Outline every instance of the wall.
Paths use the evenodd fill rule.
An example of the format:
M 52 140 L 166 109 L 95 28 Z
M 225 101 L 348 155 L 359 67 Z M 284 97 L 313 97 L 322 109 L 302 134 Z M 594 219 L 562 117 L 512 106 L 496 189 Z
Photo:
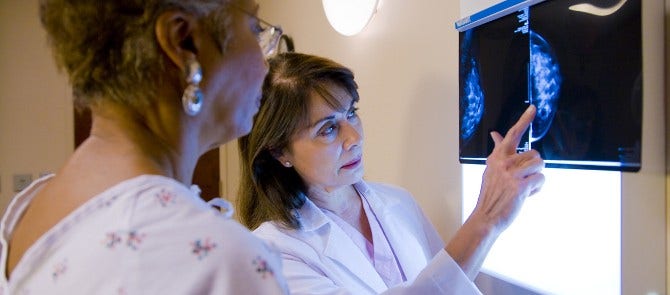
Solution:
M 55 172 L 72 150 L 74 145 L 73 124 L 73 115 L 70 91 L 65 77 L 56 71 L 37 14 L 37 1 L 0 1 L 0 189 L 0 208 L 4 209 L 9 200 L 15 194 L 12 184 L 13 174 L 30 174 L 34 180 L 42 173 Z
M 654 290 L 662 294 L 667 294 L 668 275 L 667 262 L 667 240 L 668 230 L 666 204 L 669 193 L 666 189 L 666 170 L 664 158 L 668 147 L 664 119 L 665 93 L 663 61 L 665 60 L 664 51 L 668 43 L 664 36 L 663 25 L 668 16 L 663 13 L 664 1 L 660 0 L 643 1 L 643 80 L 643 136 L 642 167 L 640 173 L 624 173 L 622 177 L 622 195 L 621 199 L 622 215 L 622 294 L 643 294 Z M 665 68 L 669 65 L 666 59 Z

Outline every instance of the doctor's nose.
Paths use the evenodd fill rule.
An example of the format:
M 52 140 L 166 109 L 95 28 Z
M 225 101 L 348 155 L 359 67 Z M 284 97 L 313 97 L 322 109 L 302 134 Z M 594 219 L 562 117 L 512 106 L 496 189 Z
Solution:
M 359 124 L 353 125 L 355 124 L 345 123 L 342 129 L 342 134 L 344 138 L 343 143 L 345 150 L 350 150 L 354 148 L 361 148 L 363 141 L 363 133 L 362 129 Z

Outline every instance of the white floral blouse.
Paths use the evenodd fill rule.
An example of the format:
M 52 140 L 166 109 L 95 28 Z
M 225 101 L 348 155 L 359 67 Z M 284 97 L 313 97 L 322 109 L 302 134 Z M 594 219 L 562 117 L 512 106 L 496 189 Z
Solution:
M 53 227 L 28 249 L 8 280 L 6 273 L 8 241 L 16 223 L 36 193 L 52 176 L 43 177 L 15 197 L 9 206 L 0 225 L 1 266 L 0 295 L 10 294 L 287 294 L 278 255 L 238 223 L 216 210 L 199 198 L 199 193 L 170 178 L 154 175 L 144 175 L 121 182 L 85 203 Z

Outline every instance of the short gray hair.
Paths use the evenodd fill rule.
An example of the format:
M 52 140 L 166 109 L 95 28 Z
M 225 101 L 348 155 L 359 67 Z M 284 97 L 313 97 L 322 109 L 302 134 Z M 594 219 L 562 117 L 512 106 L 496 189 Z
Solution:
M 89 0 L 40 0 L 40 19 L 48 35 L 48 39 L 58 68 L 67 73 L 72 89 L 76 107 L 80 109 L 89 107 L 102 99 L 110 99 L 120 103 L 136 107 L 143 106 L 150 102 L 145 97 L 152 94 L 157 88 L 169 85 L 165 59 L 161 55 L 156 39 L 154 25 L 159 15 L 167 10 L 180 10 L 198 17 L 204 17 L 204 21 L 211 30 L 211 34 L 219 41 L 220 48 L 223 53 L 231 36 L 229 28 L 231 22 L 228 3 L 236 0 L 113 0 L 109 1 Z

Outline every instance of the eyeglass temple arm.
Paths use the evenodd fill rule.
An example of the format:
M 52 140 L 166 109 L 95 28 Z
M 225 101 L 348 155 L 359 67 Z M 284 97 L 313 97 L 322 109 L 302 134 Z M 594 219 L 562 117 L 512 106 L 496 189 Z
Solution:
M 284 42 L 284 43 L 286 46 L 286 51 L 289 52 L 295 52 L 293 38 L 288 35 L 284 34 L 280 37 L 280 42 Z

